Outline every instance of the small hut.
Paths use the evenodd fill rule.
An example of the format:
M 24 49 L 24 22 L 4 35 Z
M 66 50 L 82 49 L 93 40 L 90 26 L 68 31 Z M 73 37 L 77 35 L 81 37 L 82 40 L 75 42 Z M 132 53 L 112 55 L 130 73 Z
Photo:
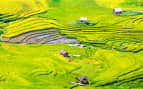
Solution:
M 60 54 L 64 56 L 65 57 L 70 57 L 68 52 L 67 52 L 63 50 L 61 50 Z
M 114 14 L 122 14 L 123 12 L 124 11 L 120 8 L 114 8 L 113 11 Z
M 80 82 L 83 84 L 88 84 L 88 79 L 86 77 L 82 76 L 80 79 Z
M 80 17 L 80 21 L 83 22 L 87 21 L 87 17 Z
M 83 76 L 83 78 L 82 76 L 79 80 L 76 76 L 76 80 L 77 80 L 81 83 L 75 82 L 69 82 L 72 84 L 76 84 L 82 86 L 89 84 L 88 79 L 87 78 Z

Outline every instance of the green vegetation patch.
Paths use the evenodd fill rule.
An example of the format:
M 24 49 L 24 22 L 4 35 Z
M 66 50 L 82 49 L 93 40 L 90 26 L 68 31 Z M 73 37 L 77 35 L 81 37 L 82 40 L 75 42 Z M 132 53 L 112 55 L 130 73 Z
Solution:
M 131 16 L 142 15 L 143 13 L 143 12 L 139 11 L 141 12 L 137 11 L 129 10 L 127 11 L 123 11 L 123 13 L 119 14 L 115 14 L 118 16 Z
M 85 26 L 94 26 L 98 23 L 97 22 L 93 21 L 88 21 L 82 22 L 78 20 L 75 22 L 76 27 L 77 26 L 82 26 L 80 27 Z

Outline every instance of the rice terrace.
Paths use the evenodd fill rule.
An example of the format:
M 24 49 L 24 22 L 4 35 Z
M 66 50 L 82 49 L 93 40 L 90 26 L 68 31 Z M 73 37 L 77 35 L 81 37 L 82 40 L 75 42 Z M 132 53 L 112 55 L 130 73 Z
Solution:
M 0 0 L 0 89 L 143 89 L 143 0 Z

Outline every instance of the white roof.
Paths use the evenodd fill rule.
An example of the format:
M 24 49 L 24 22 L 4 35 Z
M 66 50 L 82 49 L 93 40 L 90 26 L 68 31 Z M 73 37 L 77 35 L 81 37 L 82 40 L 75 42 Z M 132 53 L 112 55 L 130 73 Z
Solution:
M 113 9 L 117 12 L 123 11 L 121 8 L 115 8 Z
M 80 17 L 80 20 L 85 21 L 87 21 L 87 17 Z

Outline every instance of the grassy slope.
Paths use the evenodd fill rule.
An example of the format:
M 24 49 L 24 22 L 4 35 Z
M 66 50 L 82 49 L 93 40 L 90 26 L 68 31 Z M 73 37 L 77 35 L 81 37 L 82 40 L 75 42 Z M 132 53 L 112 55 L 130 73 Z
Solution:
M 4 1 L 6 0 L 1 0 L 0 7 L 1 5 L 0 13 L 5 14 L 9 13 L 10 14 L 15 14 L 19 16 L 20 17 L 22 17 L 29 14 L 30 13 L 34 13 L 36 10 L 38 12 L 43 11 L 47 9 L 47 5 L 45 4 L 45 0 L 10 0 Z
M 143 87 L 141 80 L 134 81 L 137 86 L 133 86 L 132 82 L 127 82 L 131 79 L 136 79 L 142 77 L 142 65 L 143 63 L 141 59 L 143 54 L 141 53 L 118 52 L 114 50 L 108 50 L 98 49 L 95 54 L 91 56 L 92 51 L 94 54 L 94 49 L 90 50 L 87 49 L 71 48 L 65 45 L 17 45 L 1 44 L 0 59 L 2 67 L 1 68 L 1 87 L 3 88 L 10 89 L 8 88 L 14 89 L 18 88 L 19 89 L 33 89 L 37 88 L 42 89 L 68 89 L 73 86 L 68 83 L 70 81 L 74 81 L 74 77 L 85 75 L 88 76 L 92 84 L 86 87 L 77 87 L 77 89 L 95 89 L 95 86 L 117 81 L 124 80 L 118 83 L 113 84 L 100 87 L 96 89 L 116 89 L 118 85 L 118 89 L 128 89 L 131 87 Z M 112 8 L 117 7 L 122 7 L 126 9 L 142 10 L 140 3 L 138 3 L 130 8 L 128 2 L 134 4 L 133 0 L 121 0 L 118 2 L 111 0 L 90 0 L 90 2 L 87 0 L 78 1 L 70 0 L 47 0 L 48 5 L 49 9 L 48 13 L 44 13 L 36 16 L 30 16 L 34 14 L 40 13 L 47 10 L 47 6 L 42 1 L 42 7 L 37 6 L 32 0 L 23 1 L 19 2 L 19 0 L 12 0 L 15 1 L 11 5 L 3 0 L 2 2 L 1 8 L 6 8 L 0 10 L 0 13 L 3 13 L 2 18 L 1 29 L 6 29 L 7 33 L 2 35 L 5 37 L 12 37 L 28 31 L 46 29 L 53 27 L 59 28 L 63 34 L 66 34 L 70 37 L 75 37 L 81 41 L 88 42 L 107 43 L 102 47 L 106 48 L 111 49 L 111 45 L 112 46 L 121 51 L 125 46 L 129 47 L 126 51 L 130 50 L 137 51 L 143 48 L 142 43 L 142 15 L 138 16 L 128 17 L 124 17 L 116 16 L 112 14 Z M 81 27 L 77 27 L 69 25 L 61 25 L 64 23 L 74 24 L 75 20 L 79 20 L 80 16 L 85 16 L 92 20 L 98 21 L 97 27 L 91 27 L 85 28 Z M 79 58 L 74 58 L 74 62 L 72 63 L 67 62 L 65 58 L 61 57 L 58 53 L 62 49 L 68 50 L 71 54 L 80 54 L 83 56 Z M 4 20 L 16 18 L 14 17 L 25 17 L 15 21 L 10 22 L 8 27 L 6 21 Z M 71 70 L 78 68 L 80 64 L 81 69 L 74 71 Z M 17 7 L 16 10 L 9 9 L 14 6 Z M 10 17 L 9 15 L 7 19 L 7 13 L 10 13 Z M 23 4 L 27 7 L 24 10 Z M 56 22 L 50 19 L 56 19 Z M 106 25 L 108 27 L 102 27 Z M 130 29 L 124 29 L 126 28 L 132 28 Z M 100 32 L 94 32 L 98 30 Z M 108 26 L 112 24 L 115 25 Z
M 73 77 L 80 76 L 80 75 L 75 73 L 71 74 L 71 72 L 80 67 L 78 63 L 75 63 L 81 60 L 77 59 L 79 58 L 74 58 L 75 62 L 72 63 L 68 62 L 65 58 L 59 55 L 59 51 L 62 49 L 69 51 L 70 51 L 70 54 L 73 54 L 78 53 L 78 55 L 80 50 L 80 53 L 85 59 L 87 55 L 88 56 L 86 52 L 87 49 L 78 50 L 81 48 L 73 47 L 75 48 L 70 47 L 70 48 L 66 45 L 19 45 L 5 44 L 1 44 L 1 55 L 6 55 L 4 56 L 0 56 L 1 60 L 1 68 L 2 68 L 0 72 L 2 75 L 1 79 L 3 78 L 7 80 L 1 80 L 1 87 L 8 89 L 8 88 L 13 89 L 17 88 L 20 89 L 24 88 L 25 89 L 30 89 L 28 88 L 35 89 L 39 89 L 37 88 L 44 89 L 59 89 L 57 88 L 61 89 L 65 87 L 70 87 L 68 83 L 69 83 L 69 81 L 73 80 Z M 13 50 L 9 50 L 10 47 Z M 8 65 L 6 69 L 5 68 L 6 65 Z M 30 51 L 31 49 L 32 51 L 32 52 Z M 48 83 L 48 87 L 47 85 Z
M 116 85 L 123 82 L 130 81 L 130 79 L 138 78 L 141 73 L 142 75 L 142 64 L 143 62 L 141 57 L 141 53 L 134 54 L 132 53 L 126 53 L 118 52 L 114 50 L 105 50 L 97 48 L 92 49 L 86 48 L 81 49 L 76 47 L 69 47 L 65 44 L 57 45 L 59 44 L 53 45 L 18 45 L 2 43 L 1 46 L 0 50 L 1 48 L 0 55 L 1 53 L 0 59 L 4 59 L 0 61 L 1 65 L 1 69 L 0 72 L 1 76 L 0 78 L 1 82 L 0 84 L 2 88 L 11 89 L 17 89 L 15 88 L 22 89 L 55 89 L 68 89 L 74 85 L 69 84 L 70 81 L 75 81 L 73 78 L 83 76 L 81 75 L 88 76 L 91 84 L 86 87 L 81 87 L 81 89 L 95 89 L 94 87 L 98 85 L 101 85 L 107 83 L 124 79 L 125 80 L 117 83 L 117 84 L 108 86 L 101 86 L 98 88 L 107 89 L 112 89 L 111 87 L 116 87 L 118 86 L 119 89 L 128 89 L 128 85 Z M 70 52 L 70 55 L 76 54 L 80 54 L 82 56 L 80 57 L 73 57 L 74 62 L 68 62 L 66 58 L 60 56 L 59 51 L 62 49 L 66 50 Z M 139 84 L 138 82 L 138 86 L 142 86 Z M 80 89 L 80 87 L 77 87 L 77 89 Z M 131 73 L 128 71 L 132 71 Z M 1 55 L 6 55 L 4 56 Z M 123 88 L 120 87 L 125 87 Z

